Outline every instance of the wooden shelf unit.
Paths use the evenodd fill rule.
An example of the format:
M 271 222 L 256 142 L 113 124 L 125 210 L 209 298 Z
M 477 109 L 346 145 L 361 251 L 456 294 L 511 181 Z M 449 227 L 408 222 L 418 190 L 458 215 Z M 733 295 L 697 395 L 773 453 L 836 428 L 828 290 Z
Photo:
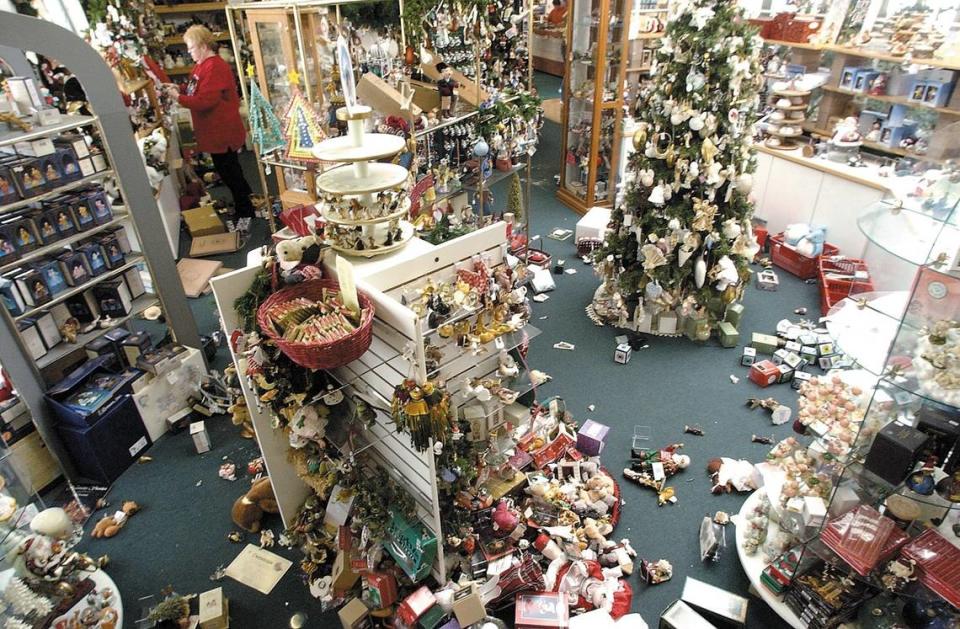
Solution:
M 190 3 L 171 5 L 155 5 L 155 12 L 158 14 L 170 14 L 185 13 L 204 12 L 221 11 L 226 8 L 227 2 L 203 2 L 199 3 Z

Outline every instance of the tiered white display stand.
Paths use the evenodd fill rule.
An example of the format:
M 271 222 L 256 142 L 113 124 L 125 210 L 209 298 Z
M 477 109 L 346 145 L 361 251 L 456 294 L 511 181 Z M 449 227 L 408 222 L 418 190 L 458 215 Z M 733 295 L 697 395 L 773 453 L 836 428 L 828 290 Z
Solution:
M 498 352 L 492 341 L 477 354 L 458 347 L 454 338 L 440 339 L 403 301 L 403 295 L 410 295 L 429 281 L 449 283 L 459 269 L 469 266 L 474 255 L 485 254 L 494 269 L 506 261 L 506 225 L 500 222 L 434 247 L 415 238 L 411 246 L 376 259 L 356 261 L 354 271 L 357 287 L 370 298 L 376 309 L 371 347 L 360 359 L 332 372 L 345 386 L 345 393 L 361 397 L 377 412 L 376 423 L 353 439 L 354 452 L 363 451 L 362 458 L 382 467 L 413 496 L 421 522 L 438 537 L 438 553 L 432 572 L 440 583 L 446 579 L 436 465 L 432 448 L 422 452 L 414 448 L 408 435 L 396 432 L 389 413 L 394 387 L 410 376 L 422 381 L 426 376 L 425 348 L 428 342 L 443 353 L 438 371 L 429 377 L 444 379 L 456 408 L 469 401 L 463 387 L 466 378 L 484 378 L 498 371 Z M 241 378 L 241 384 L 285 525 L 291 524 L 304 500 L 312 493 L 287 459 L 289 444 L 286 435 L 272 427 L 270 414 L 257 410 L 256 395 Z M 250 266 L 211 280 L 225 331 L 233 331 L 239 325 L 233 306 L 235 299 L 248 290 L 260 267 Z M 511 350 L 539 332 L 529 324 L 522 330 L 500 337 L 505 349 Z M 494 401 L 487 404 L 488 426 L 494 426 L 502 415 L 503 403 Z M 323 264 L 325 276 L 335 277 L 335 255 L 328 252 Z M 243 374 L 245 358 L 234 355 L 233 359 Z M 511 389 L 527 392 L 531 386 L 514 384 Z M 453 313 L 452 318 L 466 318 L 466 313 Z M 350 450 L 349 444 L 339 444 L 344 451 Z
M 792 90 L 774 90 L 774 109 L 783 115 L 783 120 L 770 118 L 768 131 L 772 137 L 767 139 L 765 143 L 767 147 L 779 150 L 791 150 L 799 147 L 798 138 L 802 137 L 802 125 L 805 120 L 804 113 L 808 106 L 807 100 L 810 95 L 810 91 Z M 789 105 L 779 103 L 784 100 L 788 101 Z M 796 132 L 785 132 L 786 129 L 792 129 Z M 800 117 L 795 116 L 799 111 Z M 776 138 L 776 142 L 772 142 L 773 138 Z
M 314 148 L 314 155 L 324 162 L 345 162 L 349 164 L 328 170 L 317 177 L 316 186 L 322 192 L 335 195 L 346 201 L 355 200 L 366 209 L 374 208 L 377 193 L 402 186 L 409 176 L 409 170 L 399 165 L 374 161 L 395 156 L 405 149 L 406 143 L 403 137 L 388 134 L 364 133 L 364 121 L 372 117 L 372 108 L 364 106 L 356 106 L 350 111 L 342 107 L 337 112 L 338 118 L 347 122 L 348 135 L 325 140 Z M 403 219 L 409 207 L 409 199 L 405 199 L 394 212 L 386 215 L 373 215 L 368 218 L 347 218 L 324 204 L 322 210 L 325 220 L 332 225 L 333 236 L 329 242 L 335 250 L 350 256 L 373 257 L 389 253 L 404 247 L 413 235 L 414 227 Z M 355 230 L 356 234 L 345 238 L 336 235 Z M 364 246 L 358 247 L 356 242 L 344 242 L 358 237 Z M 394 236 L 397 229 L 401 230 L 399 239 Z

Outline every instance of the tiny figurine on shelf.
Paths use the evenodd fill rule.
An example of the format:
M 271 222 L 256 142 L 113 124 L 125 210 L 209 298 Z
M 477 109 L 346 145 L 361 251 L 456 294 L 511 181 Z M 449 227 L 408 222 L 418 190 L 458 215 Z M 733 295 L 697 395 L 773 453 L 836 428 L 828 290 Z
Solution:
M 436 82 L 441 102 L 441 116 L 444 118 L 451 118 L 457 103 L 459 83 L 453 79 L 453 68 L 442 62 L 436 65 L 437 71 L 441 72 L 442 78 Z
M 918 577 L 916 569 L 916 560 L 899 557 L 888 562 L 885 568 L 885 572 L 880 577 L 881 581 L 886 589 L 892 592 L 899 592 L 909 583 L 915 581 Z
M 939 496 L 952 503 L 960 503 L 960 468 L 950 476 L 944 478 L 939 481 L 936 486 L 936 491 Z
M 110 538 L 116 535 L 123 528 L 130 517 L 140 511 L 141 507 L 135 501 L 125 501 L 120 509 L 112 515 L 107 515 L 96 524 L 90 535 L 95 538 Z
M 874 121 L 871 126 L 870 130 L 865 137 L 866 140 L 870 142 L 880 142 L 881 138 L 881 123 L 878 121 Z

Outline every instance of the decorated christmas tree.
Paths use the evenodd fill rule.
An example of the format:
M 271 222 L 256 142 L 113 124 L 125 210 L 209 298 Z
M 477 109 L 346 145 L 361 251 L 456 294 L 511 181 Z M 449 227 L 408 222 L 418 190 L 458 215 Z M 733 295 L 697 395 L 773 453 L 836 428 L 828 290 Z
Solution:
M 293 89 L 292 98 L 284 115 L 286 122 L 285 136 L 287 141 L 287 158 L 314 162 L 318 161 L 311 149 L 326 137 L 319 117 L 308 100 L 304 97 L 299 88 L 299 75 L 294 71 L 290 72 L 290 82 Z
M 269 103 L 259 88 L 256 80 L 252 73 L 252 66 L 247 71 L 250 78 L 249 97 L 249 113 L 250 127 L 254 142 L 261 156 L 283 147 L 285 143 L 282 133 L 282 126 Z
M 520 225 L 525 222 L 523 202 L 523 194 L 521 182 L 519 175 L 514 173 L 511 179 L 509 194 L 508 198 L 507 211 L 513 213 L 515 224 Z
M 605 277 L 593 306 L 609 320 L 660 334 L 684 333 L 703 341 L 722 318 L 728 305 L 741 297 L 749 275 L 748 264 L 758 249 L 749 223 L 753 208 L 748 198 L 756 159 L 749 142 L 755 117 L 761 76 L 758 59 L 761 42 L 735 2 L 720 0 L 689 0 L 672 3 L 664 37 L 651 69 L 652 80 L 646 89 L 631 157 L 611 225 L 597 259 Z

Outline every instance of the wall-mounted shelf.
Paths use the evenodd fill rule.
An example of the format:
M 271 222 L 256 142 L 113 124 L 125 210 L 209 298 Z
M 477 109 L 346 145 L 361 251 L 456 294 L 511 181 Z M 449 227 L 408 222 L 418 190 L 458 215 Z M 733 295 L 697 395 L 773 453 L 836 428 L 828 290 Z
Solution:
M 94 227 L 86 231 L 80 232 L 73 235 L 41 247 L 33 251 L 23 255 L 17 260 L 0 267 L 0 274 L 22 265 L 24 263 L 62 250 L 66 246 L 87 239 L 92 235 L 118 226 L 129 220 L 129 215 L 125 212 L 118 212 L 114 209 L 114 218 L 108 222 Z
M 826 91 L 856 97 L 861 97 L 867 99 L 872 99 L 893 104 L 900 104 L 919 109 L 924 109 L 950 115 L 960 116 L 960 110 L 953 109 L 942 107 L 933 107 L 917 101 L 911 100 L 905 96 L 872 95 L 867 93 L 850 90 L 829 85 L 825 85 L 820 88 Z
M 40 195 L 20 200 L 0 206 L 0 214 L 5 213 L 40 202 L 47 199 L 55 197 L 68 191 L 94 183 L 106 177 L 115 175 L 113 169 L 108 169 L 62 185 L 54 189 Z
M 155 5 L 155 13 L 160 14 L 206 12 L 223 11 L 226 7 L 228 2 L 203 2 L 199 3 L 190 3 L 170 5 Z
M 877 51 L 866 50 L 836 45 L 827 45 L 822 47 L 823 50 L 855 57 L 874 59 L 899 64 L 907 62 L 916 65 L 922 65 L 940 68 L 950 70 L 960 70 L 960 60 L 953 59 L 949 60 L 944 60 L 933 58 L 910 58 L 909 60 L 904 56 L 896 56 Z
M 0 133 L 0 147 L 7 146 L 20 142 L 30 141 L 59 134 L 72 129 L 92 124 L 98 121 L 97 116 L 71 115 L 63 115 L 60 122 L 55 124 L 42 126 L 34 125 L 30 131 L 7 131 Z
M 191 64 L 192 65 L 174 67 L 174 68 L 166 70 L 166 73 L 171 76 L 180 75 L 190 74 L 195 66 Z

